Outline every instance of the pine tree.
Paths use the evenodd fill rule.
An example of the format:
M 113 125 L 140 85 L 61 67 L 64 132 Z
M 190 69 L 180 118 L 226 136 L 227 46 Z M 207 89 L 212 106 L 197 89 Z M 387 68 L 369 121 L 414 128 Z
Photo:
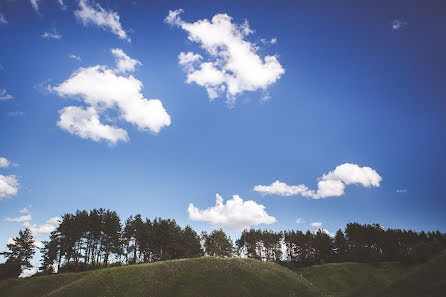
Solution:
M 21 274 L 23 270 L 28 269 L 33 267 L 30 261 L 33 256 L 35 252 L 34 240 L 30 229 L 26 228 L 25 230 L 20 230 L 18 237 L 13 238 L 13 243 L 7 244 L 7 248 L 9 249 L 9 252 L 4 252 L 0 253 L 8 259 L 2 268 L 0 273 L 2 278 L 10 277 L 17 278 Z

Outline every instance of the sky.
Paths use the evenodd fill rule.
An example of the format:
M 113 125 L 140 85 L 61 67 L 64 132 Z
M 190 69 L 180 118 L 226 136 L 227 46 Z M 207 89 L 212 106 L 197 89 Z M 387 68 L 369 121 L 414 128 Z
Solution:
M 349 222 L 378 223 L 387 228 L 446 231 L 444 181 L 446 177 L 446 20 L 446 4 L 442 1 L 335 1 L 322 3 L 314 1 L 174 1 L 1 0 L 0 8 L 0 243 L 3 247 L 21 229 L 29 226 L 38 240 L 44 240 L 57 225 L 59 216 L 81 209 L 105 208 L 117 211 L 123 222 L 128 216 L 139 213 L 148 218 L 173 218 L 182 226 L 189 225 L 199 232 L 221 227 L 235 238 L 243 228 L 315 230 L 321 228 L 332 234 Z

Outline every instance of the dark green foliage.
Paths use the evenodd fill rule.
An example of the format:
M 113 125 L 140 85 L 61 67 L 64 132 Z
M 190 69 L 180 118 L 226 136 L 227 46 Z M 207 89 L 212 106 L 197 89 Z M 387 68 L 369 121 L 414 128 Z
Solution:
M 209 235 L 205 232 L 202 233 L 202 239 L 203 237 L 205 251 L 208 256 L 223 257 L 221 258 L 227 257 L 231 257 L 233 252 L 233 245 L 231 240 L 222 229 L 212 231 Z
M 33 267 L 30 262 L 31 259 L 35 253 L 35 249 L 33 237 L 29 228 L 24 229 L 26 230 L 20 230 L 18 237 L 13 238 L 13 243 L 7 244 L 8 252 L 2 252 L 1 254 L 7 258 L 6 262 L 0 266 L 0 279 L 9 278 L 17 278 L 21 274 L 23 270 Z

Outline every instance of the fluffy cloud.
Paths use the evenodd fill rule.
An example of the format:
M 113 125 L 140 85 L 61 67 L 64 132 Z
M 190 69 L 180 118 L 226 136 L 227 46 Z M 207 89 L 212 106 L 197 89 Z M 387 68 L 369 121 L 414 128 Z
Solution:
M 115 58 L 115 60 L 117 67 L 118 72 L 124 73 L 128 72 L 132 72 L 135 71 L 135 66 L 138 65 L 142 65 L 142 64 L 139 60 L 133 59 L 128 56 L 120 49 L 116 48 L 111 50 L 112 53 Z
M 271 224 L 277 221 L 273 216 L 269 216 L 265 210 L 265 206 L 258 204 L 251 200 L 245 201 L 237 195 L 234 195 L 232 199 L 226 201 L 224 205 L 223 199 L 218 193 L 216 196 L 216 205 L 203 210 L 197 209 L 191 202 L 188 208 L 189 218 L 194 221 L 201 221 L 208 222 L 214 225 L 222 227 L 234 231 L 241 231 L 260 224 Z
M 11 162 L 5 158 L 4 157 L 0 157 L 0 168 L 5 168 L 10 166 L 11 164 Z
M 407 191 L 407 189 L 397 189 L 396 192 L 399 193 L 406 193 Z
M 302 184 L 300 185 L 291 186 L 279 181 L 275 181 L 270 186 L 256 185 L 253 190 L 263 194 L 286 196 L 302 195 L 304 197 L 309 197 L 313 199 L 317 199 L 336 196 L 342 196 L 345 192 L 345 185 L 355 184 L 367 187 L 379 187 L 382 178 L 376 171 L 369 167 L 361 167 L 356 164 L 345 163 L 338 166 L 333 170 L 319 178 L 317 191 L 311 190 L 306 186 Z
M 320 228 L 323 224 L 322 222 L 314 222 L 310 224 L 312 227 Z
M 232 18 L 226 14 L 215 14 L 210 22 L 206 19 L 197 21 L 193 23 L 188 23 L 182 20 L 179 15 L 184 11 L 180 9 L 173 11 L 169 11 L 169 15 L 165 18 L 165 22 L 173 26 L 179 27 L 187 32 L 189 40 L 200 44 L 201 48 L 205 50 L 209 58 L 204 61 L 201 55 L 190 52 L 186 54 L 182 52 L 179 56 L 179 64 L 183 66 L 187 74 L 187 83 L 195 83 L 206 88 L 209 98 L 214 99 L 225 93 L 228 103 L 234 103 L 237 95 L 247 91 L 265 90 L 271 85 L 276 82 L 285 71 L 275 56 L 266 56 L 262 59 L 257 52 L 258 47 L 245 39 L 253 32 L 247 21 L 240 25 L 232 22 Z
M 34 236 L 47 235 L 49 234 L 56 229 L 59 224 L 60 224 L 61 220 L 59 217 L 55 217 L 46 221 L 46 223 L 41 225 L 31 224 L 29 222 L 25 222 L 24 221 L 23 226 L 30 229 L 33 235 Z
M 99 119 L 99 115 L 96 113 L 95 109 L 91 107 L 87 109 L 75 106 L 69 106 L 64 108 L 60 112 L 60 119 L 57 124 L 61 129 L 65 130 L 74 135 L 77 135 L 85 139 L 89 138 L 95 141 L 107 140 L 111 144 L 115 144 L 119 141 L 128 142 L 129 138 L 126 131 L 124 129 L 102 124 Z
M 299 219 L 296 219 L 296 223 L 299 224 L 303 223 L 305 221 L 301 218 L 297 218 Z
M 116 35 L 121 39 L 126 40 L 130 43 L 131 39 L 127 35 L 126 31 L 122 27 L 118 13 L 111 11 L 106 10 L 99 5 L 101 4 L 93 3 L 90 5 L 88 0 L 79 0 L 79 10 L 73 11 L 77 19 L 82 22 L 83 25 L 86 26 L 91 23 L 96 25 L 104 29 L 109 29 L 112 33 Z
M 44 32 L 41 36 L 43 37 L 41 38 L 52 39 L 57 39 L 57 40 L 62 38 L 62 36 L 55 31 L 53 32 Z
M 61 115 L 58 126 L 72 134 L 85 138 L 89 138 L 95 141 L 105 140 L 114 145 L 119 141 L 129 141 L 127 133 L 124 129 L 102 124 L 99 116 L 105 114 L 109 110 L 117 110 L 120 119 L 137 126 L 138 129 L 158 134 L 162 128 L 170 125 L 171 119 L 159 99 L 145 99 L 142 93 L 143 83 L 131 75 L 123 72 L 133 71 L 136 65 L 141 62 L 130 58 L 117 48 L 111 51 L 116 58 L 117 68 L 113 69 L 101 65 L 85 68 L 80 68 L 68 79 L 59 85 L 51 89 L 61 96 L 67 96 L 77 98 L 87 105 L 87 108 L 72 106 L 66 107 L 60 111 Z
M 8 22 L 5 16 L 1 13 L 0 14 L 0 24 L 7 24 Z
M 4 198 L 13 196 L 17 195 L 19 184 L 15 175 L 13 175 L 5 176 L 0 174 L 0 200 Z
M 0 90 L 0 101 L 4 101 L 9 100 L 13 98 L 13 96 L 7 93 L 5 89 L 1 89 L 3 90 Z
M 9 217 L 8 216 L 5 220 L 5 222 L 24 222 L 32 220 L 32 216 L 29 214 L 27 215 L 26 215 L 18 217 L 13 218 Z

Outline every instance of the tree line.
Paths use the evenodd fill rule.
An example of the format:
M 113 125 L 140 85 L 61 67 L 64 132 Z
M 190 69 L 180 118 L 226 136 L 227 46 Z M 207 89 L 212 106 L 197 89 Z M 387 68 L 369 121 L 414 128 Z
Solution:
M 202 232 L 200 235 L 189 226 L 182 228 L 174 220 L 158 218 L 152 220 L 142 218 L 140 214 L 129 217 L 122 225 L 117 212 L 103 209 L 94 209 L 89 212 L 85 210 L 63 215 L 59 226 L 53 231 L 40 249 L 42 256 L 39 274 L 49 274 L 57 272 L 80 271 L 111 266 L 153 262 L 172 259 L 189 258 L 203 256 L 254 258 L 265 261 L 275 261 L 287 266 L 291 265 L 300 267 L 323 263 L 352 261 L 357 262 L 396 261 L 407 263 L 425 261 L 446 247 L 446 234 L 439 232 L 416 232 L 411 230 L 387 229 L 377 224 L 367 224 L 349 223 L 343 232 L 340 228 L 333 238 L 320 228 L 314 233 L 309 231 L 291 230 L 279 232 L 251 229 L 243 231 L 234 244 L 229 236 L 221 228 L 210 233 Z M 6 262 L 0 265 L 0 278 L 18 277 L 24 269 L 31 268 L 30 261 L 35 252 L 34 242 L 30 229 L 25 229 L 7 246 L 10 251 L 1 253 L 7 258 Z

